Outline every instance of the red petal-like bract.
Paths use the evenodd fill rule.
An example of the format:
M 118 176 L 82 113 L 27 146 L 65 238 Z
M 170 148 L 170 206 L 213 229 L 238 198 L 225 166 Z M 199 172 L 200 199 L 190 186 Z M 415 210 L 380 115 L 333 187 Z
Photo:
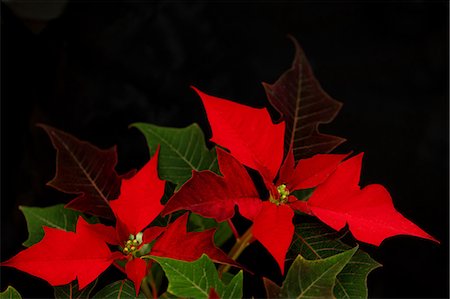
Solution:
M 214 288 L 211 287 L 208 295 L 208 299 L 220 299 L 220 297 L 217 293 Z
M 187 232 L 186 230 L 188 218 L 188 213 L 186 213 L 170 224 L 167 230 L 155 243 L 151 251 L 151 255 L 170 258 L 187 261 L 194 261 L 201 257 L 203 253 L 207 254 L 209 258 L 215 262 L 234 265 L 238 265 L 234 261 L 229 258 L 226 254 L 214 245 L 213 240 L 215 229 L 212 229 L 200 232 Z
M 310 158 L 298 160 L 299 161 L 294 169 L 294 160 L 292 151 L 290 151 L 280 170 L 280 174 L 278 180 L 277 185 L 283 184 L 287 185 L 288 190 L 292 191 L 296 190 L 312 188 L 317 186 L 326 180 L 330 174 L 334 172 L 336 168 L 343 159 L 349 155 L 342 154 L 317 154 Z
M 138 258 L 134 258 L 127 262 L 125 266 L 125 271 L 127 275 L 128 278 L 134 283 L 136 292 L 136 296 L 138 296 L 142 280 L 146 276 L 147 272 L 147 263 L 142 259 Z
M 319 153 L 327 153 L 331 151 L 340 144 L 346 140 L 335 136 L 322 134 L 318 132 L 318 126 L 322 123 L 328 123 L 333 120 L 340 109 L 342 104 L 329 96 L 321 87 L 319 83 L 316 79 L 308 62 L 301 48 L 295 39 L 291 38 L 295 44 L 296 50 L 295 58 L 291 68 L 288 70 L 272 85 L 264 83 L 267 96 L 270 102 L 280 113 L 286 124 L 286 133 L 284 141 L 286 151 L 292 147 L 293 149 L 296 161 L 302 158 L 307 158 Z
M 292 224 L 292 220 L 294 213 L 290 207 L 286 205 L 282 205 L 278 206 L 267 201 L 263 203 L 261 211 L 255 219 L 252 230 L 253 235 L 272 255 L 277 262 L 280 268 L 282 273 L 284 273 L 284 267 L 285 257 L 291 243 L 294 232 L 294 225 Z
M 164 193 L 165 181 L 159 179 L 157 170 L 159 148 L 155 154 L 147 164 L 130 179 L 124 179 L 121 186 L 119 199 L 109 202 L 117 220 L 117 226 L 120 238 L 126 240 L 129 234 L 135 235 L 143 230 L 153 220 L 159 215 L 163 208 L 160 201 Z
M 105 225 L 100 223 L 95 223 L 97 224 L 89 224 L 89 229 L 92 236 L 96 235 L 97 238 L 102 240 L 107 243 L 113 245 L 120 245 L 120 243 L 124 240 L 119 240 L 117 236 L 116 230 L 114 227 Z
M 154 240 L 160 235 L 168 228 L 165 227 L 153 226 L 144 230 L 142 238 L 143 238 L 143 244 L 147 244 L 152 242 Z
M 120 186 L 120 178 L 114 169 L 117 163 L 117 155 L 115 147 L 107 150 L 101 150 L 87 142 L 83 142 L 69 134 L 51 127 L 42 124 L 38 125 L 46 131 L 51 140 L 53 145 L 57 151 L 57 165 L 55 177 L 47 184 L 58 190 L 67 193 L 74 194 L 78 194 L 79 196 L 67 204 L 66 207 L 105 218 L 114 219 L 113 214 L 109 206 L 109 200 L 115 198 L 118 194 Z
M 97 278 L 113 261 L 113 257 L 106 243 L 90 231 L 89 226 L 82 217 L 78 217 L 76 232 L 67 232 L 59 229 L 44 227 L 45 234 L 43 239 L 38 243 L 22 251 L 1 265 L 15 268 L 48 281 L 52 286 L 65 285 L 78 278 L 80 290 Z
M 234 158 L 230 154 L 219 148 L 217 148 L 218 161 L 220 170 L 223 175 L 223 177 L 209 171 L 193 172 L 192 178 L 185 183 L 182 187 L 167 203 L 162 213 L 164 215 L 183 209 L 189 210 L 208 218 L 213 218 L 219 222 L 229 219 L 234 216 L 234 207 L 236 203 L 242 203 L 242 206 L 249 202 L 252 207 L 260 202 L 258 193 L 251 178 L 248 174 L 246 169 Z
M 428 239 L 439 242 L 400 214 L 394 207 L 389 193 L 383 186 L 374 184 L 366 187 L 360 190 L 359 181 L 363 154 L 360 154 L 341 163 L 333 174 L 322 184 L 318 186 L 304 207 L 305 212 L 309 212 L 316 216 L 322 221 L 336 230 L 340 230 L 348 223 L 350 230 L 357 240 L 378 246 L 386 238 L 397 235 L 410 235 Z
M 272 181 L 277 174 L 283 158 L 284 133 L 285 127 L 284 121 L 278 124 L 273 123 L 266 108 L 258 109 L 254 108 L 227 100 L 211 96 L 195 89 L 202 99 L 212 131 L 212 141 L 230 150 L 231 154 L 243 164 L 259 171 L 267 181 Z

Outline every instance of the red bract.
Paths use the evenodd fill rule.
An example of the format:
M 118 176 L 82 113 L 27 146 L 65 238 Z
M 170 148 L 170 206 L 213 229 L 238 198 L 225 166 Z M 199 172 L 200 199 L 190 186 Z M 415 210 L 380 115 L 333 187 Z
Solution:
M 75 233 L 44 227 L 45 235 L 42 241 L 21 252 L 6 262 L 2 263 L 3 266 L 10 266 L 47 280 L 53 286 L 66 284 L 78 277 L 80 289 L 84 287 L 92 281 L 117 259 L 123 259 L 127 261 L 124 270 L 128 277 L 135 284 L 136 294 L 139 293 L 140 285 L 148 270 L 147 262 L 140 258 L 140 248 L 156 239 L 165 231 L 168 231 L 155 242 L 152 254 L 164 257 L 175 258 L 190 261 L 198 259 L 202 253 L 207 253 L 216 262 L 236 264 L 219 249 L 214 246 L 213 239 L 214 230 L 202 232 L 186 232 L 187 215 L 182 216 L 166 228 L 156 226 L 145 229 L 160 213 L 163 208 L 160 201 L 164 191 L 165 182 L 159 179 L 157 173 L 157 151 L 154 157 L 133 177 L 122 181 L 119 199 L 110 201 L 111 208 L 116 218 L 116 228 L 100 224 L 88 224 L 83 218 L 79 217 Z M 119 245 L 121 252 L 111 252 L 106 244 Z M 189 239 L 189 246 L 185 247 L 180 246 L 179 242 L 187 242 Z
M 85 220 L 80 217 L 77 223 L 76 232 L 68 232 L 54 228 L 44 227 L 45 234 L 43 239 L 38 243 L 21 252 L 1 265 L 15 268 L 46 280 L 53 286 L 67 284 L 78 277 L 79 287 L 83 288 L 91 282 L 107 268 L 113 263 L 114 256 L 109 249 L 106 243 L 93 234 Z
M 217 150 L 220 171 L 224 176 L 216 175 L 208 171 L 194 172 L 193 176 L 169 201 L 162 213 L 166 214 L 183 209 L 191 210 L 205 217 L 215 218 L 218 222 L 229 219 L 234 215 L 234 206 L 237 205 L 241 214 L 253 222 L 252 234 L 273 255 L 283 273 L 285 256 L 291 242 L 294 230 L 292 220 L 294 213 L 292 209 L 308 212 L 306 204 L 317 217 L 334 228 L 340 229 L 348 222 L 352 231 L 357 239 L 377 245 L 386 237 L 398 234 L 408 234 L 427 238 L 431 238 L 402 216 L 393 208 L 389 194 L 380 186 L 359 191 L 357 185 L 359 177 L 359 169 L 350 182 L 349 177 L 340 175 L 341 170 L 334 175 L 332 181 L 321 186 L 336 169 L 347 155 L 321 154 L 300 161 L 295 165 L 294 157 L 291 149 L 282 165 L 283 154 L 284 124 L 273 124 L 267 110 L 253 108 L 208 95 L 196 90 L 202 99 L 213 133 L 212 140 L 230 150 L 231 155 L 222 150 Z M 240 163 L 259 171 L 269 192 L 269 201 L 262 201 L 246 170 Z M 314 200 L 306 202 L 297 200 L 291 193 L 297 190 L 318 187 L 319 191 L 314 191 Z M 384 223 L 391 225 L 401 224 L 401 228 L 386 233 L 386 227 L 378 225 Z M 364 212 L 358 220 L 346 213 L 350 211 L 359 213 Z M 349 162 L 345 162 L 339 169 L 345 169 Z M 325 196 L 328 192 L 333 193 L 333 198 Z M 375 208 L 371 205 L 375 202 L 381 203 Z M 364 221 L 362 216 L 367 216 L 370 220 Z M 355 196 L 356 190 L 362 194 Z M 318 200 L 324 197 L 331 200 Z
M 219 165 L 222 177 L 207 171 L 192 174 L 193 178 L 185 184 L 182 188 L 167 204 L 163 214 L 167 214 L 180 209 L 188 209 L 206 217 L 215 218 L 218 222 L 231 218 L 234 214 L 234 206 L 238 205 L 240 213 L 245 217 L 254 222 L 252 232 L 254 237 L 264 245 L 267 250 L 271 253 L 279 265 L 282 272 L 284 272 L 284 259 L 292 239 L 294 228 L 292 220 L 294 214 L 289 205 L 298 200 L 288 194 L 292 191 L 314 187 L 324 181 L 346 155 L 317 155 L 311 158 L 302 160 L 296 165 L 291 151 L 282 167 L 284 138 L 284 122 L 274 125 L 267 110 L 253 108 L 226 100 L 207 95 L 197 90 L 203 101 L 213 133 L 212 140 L 230 150 L 231 155 L 219 149 L 217 150 Z M 269 201 L 263 202 L 246 170 L 240 163 L 259 171 L 269 192 Z M 274 182 L 279 172 L 279 178 Z
M 341 230 L 347 223 L 350 230 L 356 239 L 378 246 L 386 238 L 397 235 L 410 235 L 428 239 L 439 242 L 422 230 L 395 210 L 389 193 L 383 186 L 375 184 L 360 189 L 359 182 L 363 153 L 341 163 L 327 181 L 318 186 L 308 201 L 298 205 L 298 208 L 305 212 L 316 216 L 322 221 L 336 230 Z

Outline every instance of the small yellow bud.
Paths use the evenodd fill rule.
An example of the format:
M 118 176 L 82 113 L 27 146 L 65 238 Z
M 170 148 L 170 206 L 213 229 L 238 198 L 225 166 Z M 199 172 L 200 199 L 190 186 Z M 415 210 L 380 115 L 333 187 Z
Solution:
M 132 241 L 130 240 L 129 239 L 126 243 L 126 245 L 131 245 Z
M 136 248 L 137 247 L 133 246 L 129 249 L 132 251 L 136 250 Z
M 138 243 L 138 241 L 136 239 L 132 241 L 133 245 L 137 245 Z
M 124 248 L 123 251 L 124 253 L 128 253 L 129 251 L 129 249 L 128 248 Z

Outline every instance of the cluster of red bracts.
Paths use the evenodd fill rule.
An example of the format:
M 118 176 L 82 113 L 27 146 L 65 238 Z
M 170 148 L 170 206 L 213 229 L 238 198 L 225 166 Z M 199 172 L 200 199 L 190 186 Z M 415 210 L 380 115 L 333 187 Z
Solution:
M 214 230 L 199 232 L 186 232 L 187 212 L 166 227 L 148 226 L 160 214 L 167 215 L 179 210 L 187 210 L 220 222 L 232 219 L 237 205 L 239 214 L 253 222 L 251 233 L 272 255 L 284 274 L 285 257 L 294 235 L 293 211 L 299 211 L 316 217 L 335 230 L 340 230 L 347 225 L 355 239 L 378 246 L 384 239 L 396 235 L 410 235 L 437 241 L 396 211 L 388 192 L 382 185 L 370 185 L 360 189 L 359 182 L 363 154 L 348 158 L 350 154 L 319 154 L 295 163 L 292 150 L 284 157 L 284 121 L 274 125 L 266 109 L 257 109 L 207 95 L 197 90 L 202 99 L 213 133 L 211 140 L 228 151 L 217 148 L 217 155 L 221 176 L 209 171 L 193 172 L 192 178 L 185 183 L 164 206 L 160 202 L 163 195 L 165 182 L 159 179 L 157 172 L 157 154 L 133 177 L 122 181 L 119 198 L 109 202 L 116 219 L 116 228 L 99 224 L 90 224 L 80 217 L 75 232 L 68 232 L 52 228 L 44 228 L 45 235 L 42 241 L 21 252 L 1 265 L 16 268 L 44 279 L 54 286 L 66 284 L 77 278 L 81 289 L 91 282 L 107 268 L 118 260 L 126 260 L 124 271 L 134 283 L 138 294 L 142 279 L 146 276 L 151 261 L 145 257 L 152 255 L 190 261 L 197 260 L 204 252 L 215 262 L 238 265 L 213 244 Z M 270 198 L 260 198 L 258 191 L 246 167 L 256 170 L 261 175 Z M 307 201 L 297 199 L 291 192 L 314 188 L 312 195 Z M 153 243 L 149 253 L 142 257 L 144 245 Z M 120 249 L 112 253 L 108 244 Z

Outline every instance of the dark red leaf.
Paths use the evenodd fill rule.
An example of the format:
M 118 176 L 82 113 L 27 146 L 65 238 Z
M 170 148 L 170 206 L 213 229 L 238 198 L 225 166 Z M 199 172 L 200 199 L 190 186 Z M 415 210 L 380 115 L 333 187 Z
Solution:
M 207 254 L 210 259 L 218 263 L 237 265 L 234 261 L 229 258 L 226 254 L 214 245 L 213 240 L 215 229 L 212 229 L 200 232 L 187 232 L 186 230 L 188 218 L 188 213 L 186 213 L 170 224 L 167 230 L 155 243 L 151 251 L 151 255 L 170 258 L 187 261 L 194 261 L 201 257 L 203 253 Z
M 223 175 L 223 177 L 209 171 L 193 172 L 192 178 L 184 184 L 180 190 L 167 202 L 162 214 L 166 215 L 182 209 L 189 210 L 208 218 L 213 218 L 219 222 L 229 219 L 234 216 L 234 207 L 236 203 L 251 204 L 250 210 L 255 204 L 260 202 L 258 193 L 246 169 L 234 158 L 230 154 L 219 148 L 217 148 L 218 161 L 220 170 Z
M 360 154 L 341 163 L 333 174 L 322 184 L 317 187 L 309 200 L 295 207 L 314 215 L 322 221 L 336 230 L 341 230 L 347 223 L 354 237 L 361 241 L 378 246 L 386 238 L 397 235 L 410 235 L 428 239 L 439 242 L 396 211 L 389 193 L 383 186 L 374 184 L 367 186 L 361 190 L 359 186 L 359 179 L 362 163 L 363 154 Z
M 315 77 L 303 51 L 295 39 L 291 38 L 295 45 L 296 49 L 296 53 L 294 61 L 291 68 L 287 71 L 273 84 L 263 83 L 268 98 L 271 104 L 279 111 L 286 123 L 286 132 L 284 142 L 286 152 L 292 146 L 296 161 L 302 158 L 307 158 L 319 153 L 327 153 L 331 151 L 340 144 L 346 140 L 339 137 L 319 133 L 318 128 L 319 124 L 324 123 L 328 123 L 333 120 L 340 109 L 342 104 L 329 96 L 321 87 Z
M 38 243 L 22 251 L 12 258 L 5 262 L 1 263 L 2 266 L 7 266 L 15 268 L 48 281 L 52 286 L 65 285 L 78 278 L 80 290 L 97 278 L 113 261 L 114 257 L 111 253 L 106 243 L 90 230 L 89 224 L 80 216 L 77 223 L 76 232 L 68 232 L 54 228 L 44 227 L 45 234 L 43 239 Z
M 266 292 L 267 299 L 268 298 L 278 298 L 280 297 L 281 289 L 276 283 L 269 279 L 265 277 L 263 277 L 263 281 Z
M 114 218 L 108 202 L 109 200 L 117 197 L 120 186 L 120 178 L 114 169 L 117 162 L 116 147 L 106 150 L 101 150 L 87 142 L 81 141 L 69 134 L 46 125 L 38 125 L 45 130 L 49 136 L 53 145 L 57 151 L 57 165 L 55 177 L 47 184 L 58 190 L 67 193 L 80 195 L 65 206 L 70 208 L 94 215 L 111 219 Z

